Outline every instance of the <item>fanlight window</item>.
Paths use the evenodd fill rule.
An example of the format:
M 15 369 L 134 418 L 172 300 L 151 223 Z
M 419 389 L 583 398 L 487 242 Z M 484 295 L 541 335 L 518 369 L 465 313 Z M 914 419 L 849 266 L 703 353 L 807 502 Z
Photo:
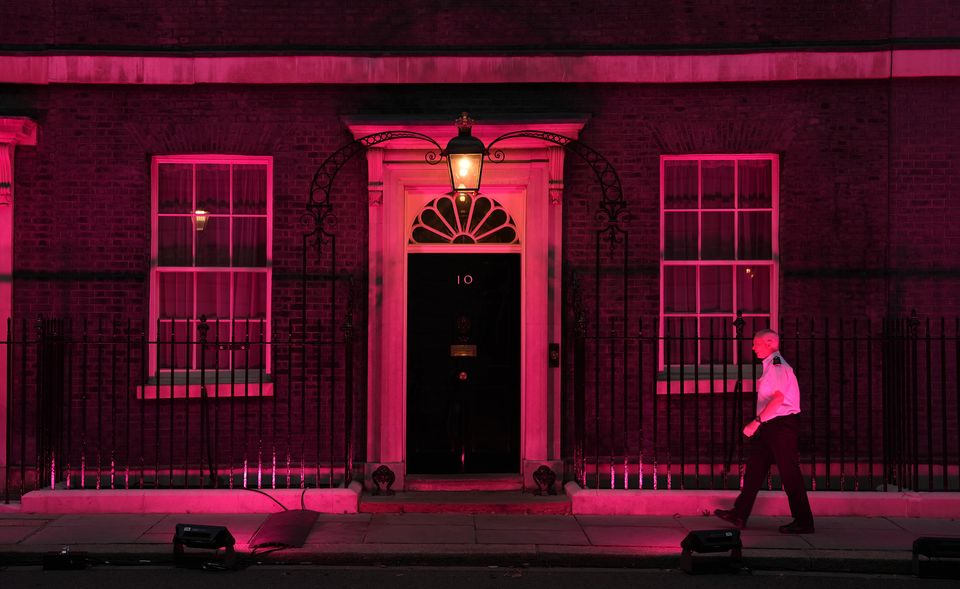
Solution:
M 414 222 L 410 238 L 410 244 L 516 244 L 520 242 L 515 221 L 499 202 L 483 195 L 473 197 L 467 194 L 460 194 L 455 196 L 443 195 L 433 200 L 422 209 Z

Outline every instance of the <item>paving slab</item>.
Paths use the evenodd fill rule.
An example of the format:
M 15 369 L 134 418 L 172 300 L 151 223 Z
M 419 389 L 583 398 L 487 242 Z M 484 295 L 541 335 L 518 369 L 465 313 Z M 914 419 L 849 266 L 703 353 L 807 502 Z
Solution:
M 368 526 L 367 522 L 329 522 L 318 522 L 307 536 L 305 544 L 332 544 L 341 543 L 362 544 L 367 531 Z
M 372 518 L 372 514 L 366 513 L 356 513 L 354 514 L 318 514 L 317 522 L 369 522 Z
M 529 515 L 520 517 L 505 515 L 475 515 L 474 520 L 477 530 L 529 530 L 580 531 L 580 525 L 576 519 L 569 516 L 543 515 Z
M 682 526 L 681 518 L 673 516 L 646 516 L 624 515 L 577 515 L 576 520 L 583 526 L 614 526 L 619 527 L 630 526 L 661 527 Z M 693 518 L 699 520 L 702 518 Z
M 799 535 L 808 541 L 814 549 L 847 550 L 857 550 L 912 551 L 913 536 L 906 534 L 902 531 L 885 531 L 850 529 L 836 530 L 819 530 L 814 534 L 805 534 Z
M 474 544 L 476 540 L 476 533 L 473 525 L 417 525 L 395 524 L 381 524 L 373 522 L 369 526 L 363 543 L 392 544 Z
M 854 528 L 858 529 L 876 531 L 898 531 L 900 528 L 888 518 L 882 517 L 815 517 L 815 526 L 817 530 L 848 529 Z
M 48 527 L 79 527 L 102 526 L 145 526 L 150 527 L 161 521 L 165 516 L 161 514 L 65 514 L 50 520 Z
M 947 520 L 930 519 L 926 518 L 921 519 L 907 518 L 889 518 L 890 523 L 900 528 L 917 536 L 922 536 L 926 535 L 935 536 L 953 536 L 960 537 L 960 520 L 955 519 Z
M 4 527 L 0 527 L 0 545 L 7 544 L 15 544 L 21 542 L 35 532 L 36 528 L 32 526 L 22 526 L 18 527 L 6 526 Z
M 722 529 L 730 526 L 712 515 L 595 515 L 455 513 L 381 513 L 320 514 L 302 549 L 284 550 L 258 556 L 265 562 L 309 562 L 327 564 L 385 564 L 583 566 L 670 568 L 677 567 L 681 541 L 691 530 Z M 817 516 L 815 535 L 783 535 L 777 530 L 790 516 L 756 514 L 741 535 L 747 567 L 761 569 L 871 572 L 910 574 L 912 540 L 920 536 L 960 537 L 960 517 Z M 240 552 L 268 515 L 264 513 L 188 514 L 81 514 L 55 515 L 0 511 L 0 562 L 17 562 L 69 544 L 73 550 L 88 550 L 100 560 L 113 555 L 133 561 L 144 559 L 169 563 L 172 537 L 177 522 L 226 526 L 237 540 Z
M 378 525 L 435 525 L 474 526 L 474 521 L 473 515 L 469 514 L 404 513 L 376 513 L 372 515 L 371 522 Z
M 571 530 L 497 529 L 478 529 L 476 533 L 478 543 L 485 544 L 524 544 L 575 545 L 589 545 L 590 541 L 581 529 Z
M 22 527 L 26 526 L 33 527 L 41 527 L 47 525 L 52 519 L 38 518 L 34 516 L 27 517 L 10 518 L 4 517 L 0 518 L 0 528 L 5 527 Z
M 180 523 L 200 525 L 225 526 L 239 545 L 245 545 L 268 516 L 264 514 L 172 514 L 164 517 L 140 537 L 136 541 L 140 543 L 156 544 L 171 543 L 176 530 L 176 525 Z
M 96 525 L 87 527 L 75 526 L 47 526 L 26 538 L 22 543 L 35 545 L 42 544 L 72 545 L 83 544 L 109 545 L 114 544 L 133 544 L 148 531 L 149 526 L 112 524 L 114 525 Z M 172 534 L 167 536 L 169 543 Z
M 812 548 L 812 545 L 802 536 L 777 533 L 769 533 L 759 534 L 744 530 L 741 534 L 741 539 L 744 548 L 759 549 L 773 549 L 806 550 Z
M 599 526 L 595 527 L 585 526 L 584 531 L 593 546 L 621 546 L 668 547 L 678 552 L 681 540 L 686 536 L 688 532 L 678 527 L 661 528 L 651 527 L 640 527 L 636 526 L 624 527 Z

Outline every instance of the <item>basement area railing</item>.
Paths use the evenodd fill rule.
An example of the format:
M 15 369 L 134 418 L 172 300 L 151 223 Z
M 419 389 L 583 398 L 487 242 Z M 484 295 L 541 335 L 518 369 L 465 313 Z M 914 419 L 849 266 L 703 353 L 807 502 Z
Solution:
M 564 454 L 567 458 L 567 477 L 588 488 L 625 489 L 737 489 L 741 483 L 749 442 L 740 431 L 755 415 L 755 387 L 761 371 L 751 352 L 751 334 L 736 335 L 732 324 L 727 334 L 683 334 L 682 326 L 664 335 L 657 322 L 637 322 L 633 334 L 618 336 L 583 336 L 574 338 L 573 364 L 564 401 Z M 802 413 L 801 464 L 810 490 L 866 491 L 871 490 L 960 491 L 960 404 L 957 397 L 960 378 L 960 319 L 921 319 L 915 316 L 877 321 L 858 319 L 787 320 L 780 327 L 783 357 L 795 370 L 800 385 Z M 779 489 L 775 466 L 767 485 Z
M 9 322 L 0 352 L 6 364 L 3 496 L 7 501 L 35 488 L 96 489 L 199 488 L 299 488 L 343 485 L 354 477 L 355 463 L 362 458 L 366 371 L 364 341 L 350 326 L 275 321 L 271 334 L 260 320 L 226 322 L 173 320 L 150 329 L 132 322 L 41 320 Z M 588 488 L 633 489 L 737 489 L 750 442 L 739 432 L 755 411 L 754 385 L 760 369 L 751 356 L 749 335 L 662 333 L 656 322 L 638 322 L 630 335 L 572 338 L 562 410 L 562 438 L 568 478 Z M 787 320 L 780 326 L 783 356 L 796 371 L 802 395 L 801 463 L 811 490 L 875 490 L 960 491 L 960 404 L 957 397 L 960 378 L 960 320 L 910 317 L 875 321 L 847 319 Z M 774 471 L 768 486 L 779 485 Z M 706 364 L 688 359 L 711 358 Z
M 6 360 L 6 415 L 4 501 L 36 488 L 95 489 L 214 488 L 293 488 L 342 486 L 351 479 L 356 445 L 355 409 L 366 379 L 359 377 L 365 352 L 355 345 L 352 327 L 284 322 L 268 334 L 264 320 L 201 320 L 161 320 L 151 330 L 134 322 L 48 320 L 7 322 L 7 339 L 0 342 L 0 352 Z

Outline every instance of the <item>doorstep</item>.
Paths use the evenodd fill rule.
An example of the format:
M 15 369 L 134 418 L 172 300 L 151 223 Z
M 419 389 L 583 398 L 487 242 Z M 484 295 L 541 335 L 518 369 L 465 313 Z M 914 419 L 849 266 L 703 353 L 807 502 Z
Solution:
M 388 496 L 365 493 L 360 499 L 360 513 L 448 513 L 471 514 L 518 514 L 567 515 L 572 513 L 570 499 L 564 495 L 542 496 L 516 491 L 403 491 Z
M 403 491 L 429 492 L 452 491 L 522 491 L 523 484 L 522 475 L 509 473 L 507 474 L 466 474 L 444 475 L 406 475 Z

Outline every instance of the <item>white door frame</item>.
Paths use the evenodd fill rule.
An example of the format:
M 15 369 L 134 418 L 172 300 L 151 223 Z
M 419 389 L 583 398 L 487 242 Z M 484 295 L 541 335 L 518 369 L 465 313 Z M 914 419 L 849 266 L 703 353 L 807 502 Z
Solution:
M 10 335 L 7 331 L 7 320 L 13 317 L 14 220 L 14 153 L 17 145 L 36 146 L 38 126 L 35 121 L 25 117 L 0 117 L 0 342 L 9 341 Z M 7 346 L 13 344 L 0 345 L 0 477 L 7 481 L 6 445 L 8 412 L 13 409 L 7 406 L 7 370 Z
M 497 145 L 507 154 L 504 163 L 485 162 L 481 190 L 496 199 L 498 193 L 523 193 L 521 240 L 521 396 L 520 465 L 525 486 L 533 486 L 531 475 L 538 466 L 546 464 L 560 474 L 560 370 L 549 366 L 549 343 L 561 344 L 561 211 L 563 148 L 532 138 L 516 138 Z M 406 342 L 407 244 L 410 227 L 406 201 L 408 192 L 434 191 L 438 195 L 450 191 L 446 164 L 428 165 L 423 154 L 431 147 L 428 142 L 398 138 L 368 150 L 369 226 L 367 447 L 366 481 L 375 468 L 385 464 L 397 476 L 393 489 L 403 489 L 406 472 Z M 411 130 L 433 137 L 442 146 L 457 132 L 452 123 L 416 124 L 393 121 L 348 121 L 348 127 L 355 138 L 390 130 Z M 577 138 L 585 121 L 581 120 L 475 125 L 472 133 L 486 144 L 505 133 L 529 128 Z

